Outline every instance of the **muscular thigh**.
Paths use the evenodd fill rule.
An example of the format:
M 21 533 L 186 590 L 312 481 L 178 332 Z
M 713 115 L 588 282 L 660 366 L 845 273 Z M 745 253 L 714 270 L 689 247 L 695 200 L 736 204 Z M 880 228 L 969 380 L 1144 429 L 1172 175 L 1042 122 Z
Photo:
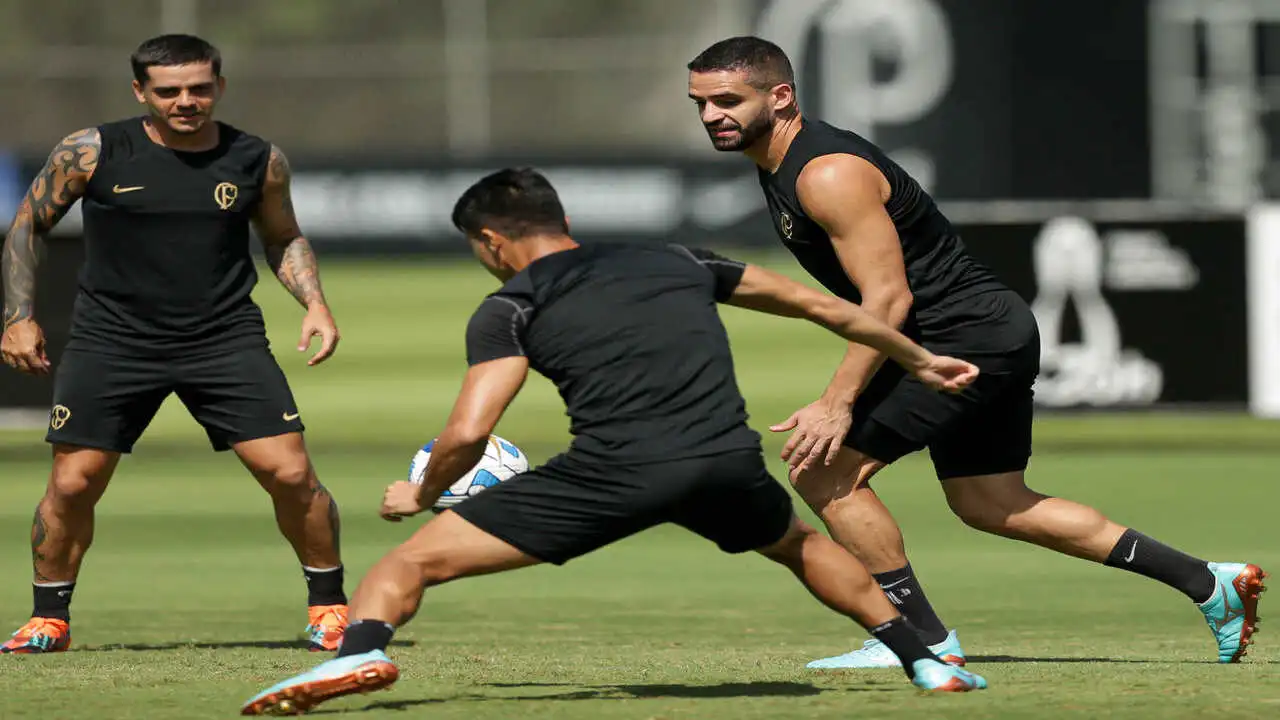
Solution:
M 855 402 L 852 427 L 845 444 L 885 464 L 918 450 L 928 447 L 941 477 L 954 477 L 959 470 L 990 465 L 1002 473 L 1017 455 L 1022 454 L 1023 467 L 1029 450 L 1031 388 L 1039 368 L 1039 342 L 1033 318 L 1020 299 L 1003 292 L 974 302 L 967 315 L 957 315 L 958 328 L 940 334 L 937 342 L 924 342 L 935 352 L 966 359 L 981 368 L 977 381 L 960 393 L 942 393 L 930 389 L 896 365 L 886 363 Z
M 68 350 L 62 356 L 56 370 L 47 441 L 55 444 L 125 453 L 130 452 L 174 386 L 173 376 L 162 360 L 106 354 L 94 351 Z
M 791 517 L 790 496 L 765 470 L 758 450 L 752 459 L 736 452 L 712 457 L 637 464 L 613 464 L 566 454 L 456 505 L 452 510 L 481 529 L 537 559 L 554 564 L 561 564 L 660 524 L 676 523 L 708 538 L 728 552 L 744 552 L 774 543 L 785 533 Z
M 1020 472 L 1027 467 L 1032 449 L 1033 407 L 1032 381 L 1024 378 L 993 378 L 1006 383 L 992 382 L 991 395 L 962 417 L 961 421 L 945 428 L 928 447 L 939 480 L 966 477 L 995 475 Z
M 220 451 L 242 442 L 294 432 L 301 432 L 304 428 L 292 391 L 284 374 L 268 348 L 251 348 L 212 355 L 180 359 L 174 362 L 177 394 L 192 415 L 204 428 L 214 449 Z
M 688 488 L 667 513 L 669 520 L 713 542 L 725 553 L 740 553 L 764 548 L 779 542 L 787 532 L 794 516 L 791 497 L 780 483 L 769 474 L 760 450 L 748 450 L 683 461 L 671 470 Z
M 571 453 L 555 457 L 547 463 L 491 488 L 454 506 L 452 511 L 487 533 L 544 562 L 560 565 L 659 523 L 653 496 L 635 481 L 635 470 L 626 466 L 607 466 L 599 461 L 581 458 Z

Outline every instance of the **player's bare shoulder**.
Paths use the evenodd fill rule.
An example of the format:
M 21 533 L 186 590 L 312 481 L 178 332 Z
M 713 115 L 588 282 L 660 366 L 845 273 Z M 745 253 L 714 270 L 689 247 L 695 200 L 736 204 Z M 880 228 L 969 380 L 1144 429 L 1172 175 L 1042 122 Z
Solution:
M 292 171 L 287 157 L 281 146 L 271 143 L 265 182 L 266 186 L 276 188 L 288 185 L 292 175 Z
M 287 157 L 279 145 L 271 144 L 262 190 L 263 200 L 255 213 L 254 222 L 265 243 L 269 245 L 282 245 L 291 242 L 302 234 L 293 206 L 291 187 L 292 171 Z
M 51 151 L 45 164 L 30 186 L 26 201 L 37 231 L 48 231 L 83 194 L 97 166 L 101 149 L 101 136 L 98 128 L 84 128 L 65 136 Z
M 97 127 L 79 129 L 63 138 L 50 153 L 46 169 L 54 169 L 65 173 L 72 179 L 87 181 L 97 166 L 102 144 L 101 135 Z
M 802 202 L 806 204 L 811 200 L 819 204 L 829 198 L 837 203 L 841 198 L 878 196 L 881 203 L 887 201 L 891 193 L 891 186 L 883 172 L 865 158 L 847 153 L 832 153 L 817 157 L 807 163 L 797 178 L 796 191 Z

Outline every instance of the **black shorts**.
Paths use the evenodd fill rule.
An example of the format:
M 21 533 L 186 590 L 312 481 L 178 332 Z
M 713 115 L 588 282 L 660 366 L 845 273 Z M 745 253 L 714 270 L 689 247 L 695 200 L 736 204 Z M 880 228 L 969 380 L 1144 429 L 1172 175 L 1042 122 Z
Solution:
M 457 504 L 452 510 L 479 528 L 539 560 L 559 565 L 649 528 L 668 523 L 679 525 L 717 544 L 726 553 L 738 553 L 764 548 L 781 540 L 789 528 L 793 515 L 790 495 L 766 470 L 761 452 L 757 449 L 705 457 L 644 464 L 615 465 L 567 454 Z
M 176 393 L 193 417 L 202 425 L 215 451 L 226 450 L 238 442 L 304 430 L 288 381 L 268 348 L 262 347 L 187 357 L 147 358 L 106 354 L 82 349 L 67 349 L 56 368 L 48 442 L 129 453 L 169 394 Z
M 955 330 L 926 337 L 923 344 L 934 352 L 968 360 L 980 368 L 980 377 L 960 394 L 942 393 L 929 388 L 888 360 L 854 403 L 852 425 L 844 444 L 873 459 L 889 464 L 908 454 L 928 447 L 938 479 L 994 474 L 1025 470 L 1032 452 L 1033 386 L 1039 371 L 1040 341 L 1033 314 L 1022 299 L 1010 292 L 987 295 L 948 313 Z

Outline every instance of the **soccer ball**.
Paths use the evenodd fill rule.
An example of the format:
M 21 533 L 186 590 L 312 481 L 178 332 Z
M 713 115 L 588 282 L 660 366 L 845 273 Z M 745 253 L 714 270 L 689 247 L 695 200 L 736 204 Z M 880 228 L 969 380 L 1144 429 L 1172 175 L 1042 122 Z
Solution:
M 491 435 L 486 445 L 484 457 L 459 480 L 444 492 L 432 509 L 437 512 L 452 507 L 470 497 L 528 470 L 529 464 L 526 456 L 517 446 L 498 436 Z M 421 483 L 435 440 L 431 440 L 415 454 L 410 464 L 408 475 L 409 482 L 416 484 Z

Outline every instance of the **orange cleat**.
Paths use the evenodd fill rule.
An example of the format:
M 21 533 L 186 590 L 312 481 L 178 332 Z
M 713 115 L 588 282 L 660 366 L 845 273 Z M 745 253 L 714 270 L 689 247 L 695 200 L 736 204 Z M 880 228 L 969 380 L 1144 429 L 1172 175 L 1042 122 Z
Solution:
M 0 647 L 0 654 L 28 654 L 62 652 L 70 648 L 71 636 L 68 622 L 59 619 L 38 617 L 33 617 L 13 634 L 10 640 Z
M 1208 567 L 1215 577 L 1217 584 L 1211 597 L 1203 603 L 1199 607 L 1215 637 L 1218 647 L 1218 662 L 1223 663 L 1237 663 L 1244 657 L 1253 641 L 1252 635 L 1258 631 L 1258 605 L 1260 596 L 1266 589 L 1263 582 L 1268 574 L 1256 565 L 1244 563 L 1221 563 L 1209 562 Z
M 305 631 L 310 642 L 309 649 L 314 652 L 329 651 L 337 651 L 348 624 L 348 605 L 343 605 L 309 606 L 309 623 Z

